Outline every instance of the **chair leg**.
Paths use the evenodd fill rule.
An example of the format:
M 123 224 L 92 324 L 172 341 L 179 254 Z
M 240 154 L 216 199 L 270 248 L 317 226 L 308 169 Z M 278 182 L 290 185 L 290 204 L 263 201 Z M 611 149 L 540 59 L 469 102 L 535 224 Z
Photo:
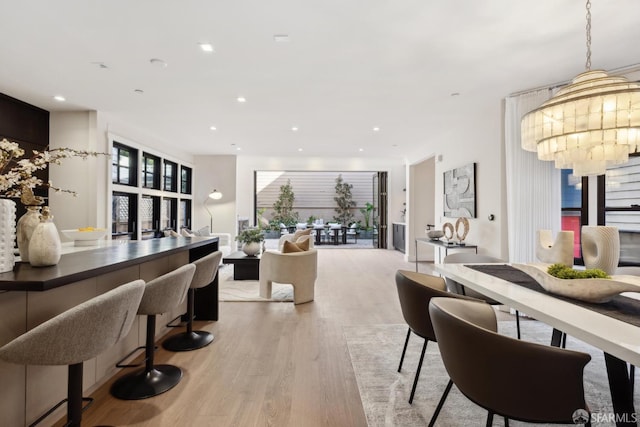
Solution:
M 407 334 L 404 346 L 401 357 L 399 365 L 397 372 L 401 372 L 401 367 L 402 369 L 403 362 L 408 344 L 411 332 L 411 330 L 409 327 Z
M 71 427 L 81 427 L 82 409 L 82 391 L 83 387 L 82 383 L 83 377 L 83 362 L 68 366 L 68 391 L 67 414 L 67 425 Z
M 195 350 L 207 346 L 213 341 L 214 337 L 211 333 L 204 331 L 193 331 L 194 308 L 195 296 L 195 289 L 190 288 L 187 295 L 187 328 L 186 332 L 173 335 L 164 341 L 162 345 L 167 350 L 177 352 Z
M 509 427 L 509 419 L 506 417 L 504 417 L 504 427 Z
M 515 311 L 516 315 L 516 319 L 517 335 L 517 339 L 521 339 L 520 324 L 520 320 L 519 311 L 517 310 Z
M 630 380 L 631 392 L 632 396 L 634 394 L 635 380 L 635 365 L 631 364 L 630 367 Z
M 452 380 L 449 380 L 449 381 L 442 396 L 430 421 L 428 426 L 433 427 L 438 416 L 441 410 L 450 391 L 453 384 Z
M 110 391 L 114 397 L 125 400 L 133 400 L 149 398 L 165 392 L 172 388 L 179 383 L 182 377 L 182 372 L 180 368 L 172 365 L 155 365 L 154 363 L 155 315 L 147 315 L 147 328 L 145 353 L 146 359 L 145 364 L 145 368 L 121 377 L 113 383 Z
M 491 427 L 493 423 L 493 416 L 494 416 L 493 412 L 489 411 L 488 412 L 486 424 L 486 427 Z
M 411 393 L 410 396 L 409 403 L 412 404 L 416 388 L 420 373 L 423 361 L 427 346 L 429 340 L 425 339 L 420 358 L 416 374 L 414 380 Z

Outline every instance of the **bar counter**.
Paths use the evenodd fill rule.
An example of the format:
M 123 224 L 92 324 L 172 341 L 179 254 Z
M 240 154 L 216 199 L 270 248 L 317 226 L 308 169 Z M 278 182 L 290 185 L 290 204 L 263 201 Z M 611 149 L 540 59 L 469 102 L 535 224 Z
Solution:
M 55 267 L 32 267 L 27 263 L 17 262 L 14 271 L 0 274 L 0 347 L 8 342 L 45 321 L 83 302 L 136 279 L 151 280 L 217 250 L 218 237 L 168 237 L 141 241 L 103 241 L 99 247 L 82 248 L 63 245 L 63 256 Z M 66 396 L 67 366 L 25 366 L 0 362 L 0 379 L 3 383 L 0 393 L 0 425 L 28 426 L 47 410 Z M 84 383 L 85 395 L 89 394 L 118 372 L 114 364 L 132 350 L 146 342 L 146 316 L 137 316 L 129 334 L 119 342 L 95 358 L 84 363 Z M 218 289 L 217 276 L 211 284 L 197 290 L 195 309 L 198 320 L 218 320 Z M 182 302 L 169 312 L 156 316 L 156 339 L 167 333 L 166 323 L 186 312 L 186 302 Z M 46 420 L 47 424 L 64 416 L 64 405 Z
M 57 265 L 48 267 L 32 267 L 29 263 L 17 262 L 13 272 L 0 273 L 0 290 L 17 291 L 45 291 L 74 282 L 101 275 L 134 265 L 171 255 L 187 250 L 193 250 L 216 243 L 217 248 L 218 237 L 195 237 L 191 238 L 178 237 L 174 238 L 163 238 L 140 241 L 114 241 L 111 245 L 92 248 L 63 255 Z

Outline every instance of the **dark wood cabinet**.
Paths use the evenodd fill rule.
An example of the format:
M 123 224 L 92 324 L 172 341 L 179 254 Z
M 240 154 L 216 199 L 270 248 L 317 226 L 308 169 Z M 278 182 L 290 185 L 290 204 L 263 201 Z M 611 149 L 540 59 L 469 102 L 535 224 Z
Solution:
M 393 223 L 393 227 L 392 231 L 393 237 L 393 248 L 400 251 L 405 254 L 405 247 L 406 237 L 405 228 L 405 224 Z

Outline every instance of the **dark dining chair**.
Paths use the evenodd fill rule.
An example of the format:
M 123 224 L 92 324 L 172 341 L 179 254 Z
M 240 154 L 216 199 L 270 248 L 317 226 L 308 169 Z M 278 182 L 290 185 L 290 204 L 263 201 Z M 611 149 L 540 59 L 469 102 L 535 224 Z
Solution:
M 537 423 L 563 423 L 572 424 L 578 422 L 590 425 L 590 412 L 585 400 L 583 378 L 584 368 L 591 358 L 589 354 L 514 339 L 497 333 L 497 323 L 494 309 L 486 303 L 448 298 L 435 298 L 430 301 L 429 312 L 444 365 L 450 380 L 429 425 L 433 425 L 453 384 L 470 400 L 488 411 L 487 426 L 492 425 L 494 414 L 504 417 L 506 426 L 509 419 Z
M 503 260 L 491 256 L 467 252 L 459 252 L 448 255 L 444 258 L 443 263 L 498 263 L 504 263 Z M 503 304 L 474 290 L 466 287 L 450 278 L 445 278 L 447 289 L 451 292 L 472 297 L 477 299 L 482 300 L 491 305 L 501 305 Z M 516 326 L 517 338 L 521 339 L 519 310 L 515 310 L 516 320 Z
M 409 400 L 410 405 L 413 400 L 428 342 L 437 342 L 428 312 L 429 300 L 434 297 L 442 297 L 465 298 L 454 294 L 447 292 L 445 282 L 441 277 L 405 270 L 397 270 L 395 277 L 396 285 L 403 317 L 408 325 L 408 329 L 398 369 L 400 373 L 403 363 L 410 337 L 412 332 L 425 340 L 422 349 Z

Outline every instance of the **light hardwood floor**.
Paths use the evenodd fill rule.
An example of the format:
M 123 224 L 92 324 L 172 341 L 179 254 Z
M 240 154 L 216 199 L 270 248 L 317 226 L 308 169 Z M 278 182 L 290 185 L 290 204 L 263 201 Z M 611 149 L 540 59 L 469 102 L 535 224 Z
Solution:
M 319 249 L 315 302 L 295 306 L 291 303 L 241 302 L 221 302 L 219 322 L 195 322 L 195 329 L 207 330 L 215 334 L 215 341 L 206 348 L 190 352 L 170 353 L 160 347 L 156 354 L 156 363 L 171 363 L 183 368 L 184 378 L 174 389 L 153 398 L 136 401 L 121 401 L 110 396 L 108 382 L 93 394 L 96 402 L 84 413 L 84 426 L 296 426 L 366 426 L 366 421 L 342 329 L 344 325 L 389 324 L 403 323 L 393 276 L 397 269 L 415 270 L 414 264 L 405 262 L 400 251 L 364 249 Z M 420 266 L 421 273 L 431 271 L 429 263 Z

